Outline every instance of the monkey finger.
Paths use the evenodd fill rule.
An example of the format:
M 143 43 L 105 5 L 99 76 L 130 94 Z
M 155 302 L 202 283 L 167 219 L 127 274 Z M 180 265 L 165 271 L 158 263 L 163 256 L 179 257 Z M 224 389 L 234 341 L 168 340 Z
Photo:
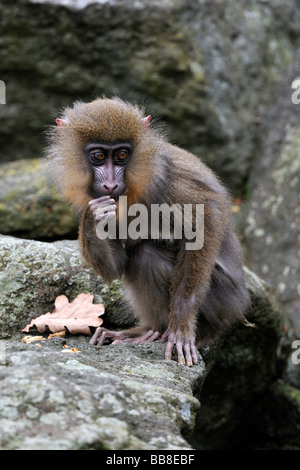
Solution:
M 100 202 L 97 200 L 91 201 L 89 202 L 89 206 L 90 208 L 103 207 L 112 205 L 116 205 L 116 203 L 115 199 L 111 198 L 105 200 L 104 201 Z
M 100 214 L 102 214 L 108 212 L 116 212 L 117 210 L 117 205 L 115 204 L 113 205 L 107 205 L 95 206 L 91 206 L 91 210 L 94 216 Z
M 116 217 L 116 213 L 114 211 L 110 211 L 103 214 L 102 213 L 98 214 L 95 216 L 95 220 L 96 222 L 100 222 L 105 220 L 106 222 L 109 219 L 114 218 Z
M 175 341 L 175 335 L 172 333 L 170 333 L 168 339 L 167 346 L 166 344 L 165 359 L 167 360 L 171 360 L 172 352 Z
M 105 221 L 106 223 L 108 218 L 109 218 L 108 214 L 103 214 L 103 215 L 95 217 L 95 222 L 100 223 L 101 221 L 102 225 Z
M 198 353 L 197 348 L 195 344 L 195 340 L 191 340 L 190 345 L 191 352 L 193 363 L 193 364 L 197 364 L 198 362 Z
M 189 343 L 184 343 L 184 345 L 183 345 L 185 357 L 186 365 L 190 367 L 193 365 L 193 361 L 191 353 L 191 347 Z
M 88 205 L 92 205 L 92 204 L 104 202 L 105 201 L 106 203 L 108 199 L 111 199 L 111 197 L 107 195 L 103 196 L 102 196 L 98 198 L 91 200 L 88 202 Z
M 90 210 L 94 217 L 99 211 L 99 213 L 103 213 L 109 211 L 113 211 L 117 212 L 117 206 L 115 201 L 114 204 L 109 204 L 105 203 L 99 204 L 94 204 L 90 205 Z
M 176 347 L 177 351 L 178 359 L 179 364 L 185 365 L 186 364 L 185 357 L 183 351 L 183 345 L 181 340 L 177 340 L 176 343 Z

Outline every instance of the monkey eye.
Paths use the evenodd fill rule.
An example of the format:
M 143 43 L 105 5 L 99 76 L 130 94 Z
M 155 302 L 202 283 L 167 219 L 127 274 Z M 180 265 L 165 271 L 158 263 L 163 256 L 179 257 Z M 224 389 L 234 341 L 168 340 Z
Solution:
M 120 161 L 122 162 L 126 160 L 129 154 L 129 153 L 126 149 L 122 149 L 116 153 L 115 158 L 115 159 Z
M 100 150 L 98 150 L 90 152 L 90 157 L 94 160 L 98 161 L 102 161 L 104 160 L 106 156 L 104 152 Z

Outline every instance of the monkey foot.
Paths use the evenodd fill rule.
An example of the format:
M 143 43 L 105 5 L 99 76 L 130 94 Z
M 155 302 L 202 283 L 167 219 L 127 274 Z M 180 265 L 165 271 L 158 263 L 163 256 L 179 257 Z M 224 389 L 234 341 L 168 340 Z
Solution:
M 144 344 L 151 343 L 155 341 L 161 337 L 161 335 L 159 332 L 155 332 L 151 330 L 149 330 L 143 335 L 136 337 L 129 337 L 122 339 L 117 339 L 111 344 L 119 344 L 123 342 L 130 342 L 134 344 Z
M 113 331 L 100 327 L 98 327 L 95 332 L 90 341 L 90 344 L 98 346 L 102 346 L 105 340 L 108 339 L 112 340 L 112 344 L 120 344 L 126 342 L 137 344 L 144 344 L 153 342 L 161 337 L 161 335 L 159 332 L 155 332 L 151 330 L 148 331 L 144 334 L 138 335 L 134 332 L 126 331 Z
M 89 344 L 98 346 L 102 346 L 105 340 L 108 339 L 117 340 L 115 339 L 120 339 L 124 336 L 122 331 L 118 332 L 105 329 L 106 328 L 98 327 L 95 331 L 95 332 L 90 341 Z
M 95 332 L 90 341 L 90 345 L 102 346 L 105 340 L 110 339 L 113 345 L 125 343 L 142 344 L 151 343 L 155 341 L 163 342 L 167 341 L 165 356 L 165 360 L 171 360 L 173 346 L 176 345 L 179 364 L 190 366 L 198 363 L 197 347 L 195 343 L 195 337 L 191 335 L 186 335 L 179 330 L 173 332 L 168 329 L 162 335 L 157 331 L 141 329 L 138 330 L 112 331 L 102 327 L 98 327 Z
M 197 348 L 195 342 L 195 336 L 191 335 L 186 335 L 179 329 L 173 332 L 167 329 L 161 338 L 161 341 L 167 341 L 165 356 L 165 360 L 171 360 L 172 350 L 175 343 L 177 351 L 178 358 L 178 362 L 183 365 L 191 366 L 198 363 L 198 357 Z

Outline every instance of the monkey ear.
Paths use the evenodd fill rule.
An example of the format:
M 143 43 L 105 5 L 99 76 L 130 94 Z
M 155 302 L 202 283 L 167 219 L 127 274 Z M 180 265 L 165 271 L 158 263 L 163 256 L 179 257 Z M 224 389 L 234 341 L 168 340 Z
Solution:
M 145 130 L 147 130 L 148 129 L 150 125 L 151 115 L 148 116 L 144 118 L 143 117 L 143 122 Z
M 65 119 L 61 119 L 57 118 L 56 121 L 56 123 L 58 127 L 62 126 L 66 126 L 70 123 Z

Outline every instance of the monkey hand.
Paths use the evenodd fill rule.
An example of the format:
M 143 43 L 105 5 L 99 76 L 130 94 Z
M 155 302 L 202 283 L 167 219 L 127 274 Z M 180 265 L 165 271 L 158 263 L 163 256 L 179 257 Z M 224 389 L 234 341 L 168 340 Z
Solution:
M 115 217 L 117 212 L 117 205 L 115 200 L 109 196 L 102 196 L 98 198 L 90 201 L 89 202 L 89 207 L 92 214 L 95 222 L 100 222 L 105 224 L 109 218 Z
M 195 335 L 190 331 L 183 331 L 179 328 L 174 331 L 172 331 L 169 327 L 162 336 L 161 341 L 167 341 L 165 356 L 165 360 L 171 360 L 172 350 L 175 343 L 177 351 L 178 357 L 178 362 L 183 365 L 192 366 L 193 364 L 197 364 L 198 360 L 197 348 L 195 342 Z

